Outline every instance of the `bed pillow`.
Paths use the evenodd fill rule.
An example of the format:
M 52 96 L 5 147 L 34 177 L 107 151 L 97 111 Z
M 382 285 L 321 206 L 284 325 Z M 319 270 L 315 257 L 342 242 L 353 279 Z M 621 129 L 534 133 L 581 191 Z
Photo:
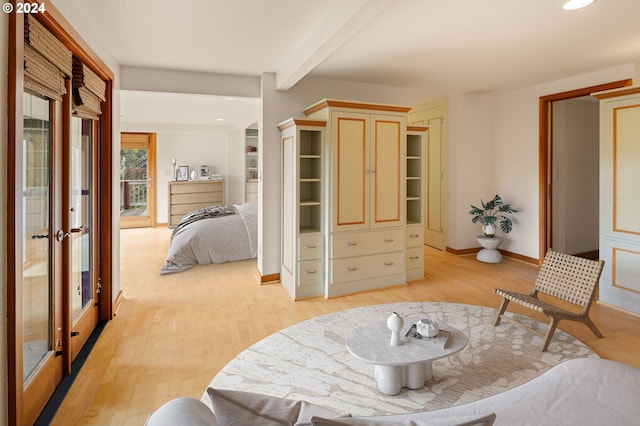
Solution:
M 311 424 L 314 426 L 492 426 L 496 418 L 495 413 L 479 416 L 457 416 L 448 418 L 432 419 L 421 419 L 421 413 L 399 416 L 389 416 L 389 420 L 382 417 L 358 417 L 334 419 L 322 418 L 318 416 L 311 417 Z
M 305 425 L 311 425 L 310 420 L 312 416 L 318 416 L 332 418 L 340 415 L 331 410 L 305 401 L 288 399 L 247 392 L 217 389 L 209 387 L 207 391 L 212 404 L 215 415 L 219 425 L 242 425 L 281 426 L 287 424 L 300 426 Z

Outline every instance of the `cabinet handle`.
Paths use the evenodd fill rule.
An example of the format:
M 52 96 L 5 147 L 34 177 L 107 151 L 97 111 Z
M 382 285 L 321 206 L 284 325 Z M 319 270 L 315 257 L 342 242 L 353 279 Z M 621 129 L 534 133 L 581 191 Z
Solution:
M 346 267 L 347 271 L 352 272 L 356 271 L 359 269 L 356 267 L 347 267 L 347 269 Z
M 307 274 L 314 274 L 318 272 L 315 270 L 308 270 L 304 272 Z
M 384 242 L 389 243 L 394 241 L 394 239 L 384 239 Z
M 394 265 L 394 262 L 385 262 L 384 265 L 386 266 L 390 266 Z
M 308 248 L 310 249 L 315 248 L 318 246 L 316 245 L 312 245 L 308 244 L 304 246 L 306 247 L 304 248 Z
M 411 255 L 410 260 L 417 260 L 421 258 L 418 256 L 412 256 Z
M 347 244 L 346 242 L 347 246 L 356 246 L 359 244 L 356 242 L 347 242 Z
M 419 236 L 419 234 L 412 234 L 411 233 L 410 238 L 418 238 Z

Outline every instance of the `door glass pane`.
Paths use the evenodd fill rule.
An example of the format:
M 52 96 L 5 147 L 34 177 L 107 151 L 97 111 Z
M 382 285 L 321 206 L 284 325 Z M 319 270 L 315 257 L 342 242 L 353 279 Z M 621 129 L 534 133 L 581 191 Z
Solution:
M 51 257 L 50 224 L 50 154 L 51 126 L 49 100 L 33 94 L 24 92 L 24 99 L 23 182 L 23 215 L 22 219 L 23 237 L 23 269 L 22 273 L 23 293 L 23 352 L 23 378 L 25 382 L 52 346 L 51 341 L 51 297 L 50 274 Z
M 144 149 L 123 149 L 121 152 L 121 165 L 120 174 L 121 196 L 120 216 L 147 216 L 147 157 L 148 151 Z
M 93 300 L 93 292 L 90 269 L 92 228 L 91 196 L 90 192 L 92 187 L 91 158 L 92 124 L 91 120 L 73 117 L 71 121 L 70 180 L 70 208 L 71 246 L 71 273 L 69 285 L 71 286 L 71 301 L 73 320 L 77 319 L 83 308 Z

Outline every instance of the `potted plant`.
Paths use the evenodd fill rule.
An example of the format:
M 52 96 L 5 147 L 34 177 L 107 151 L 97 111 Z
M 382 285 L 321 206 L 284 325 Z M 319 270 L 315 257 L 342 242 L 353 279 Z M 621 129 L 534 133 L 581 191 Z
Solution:
M 518 213 L 518 210 L 512 208 L 510 204 L 505 204 L 497 193 L 492 200 L 485 203 L 481 200 L 481 207 L 471 205 L 472 209 L 468 212 L 473 216 L 472 223 L 480 222 L 483 226 L 483 232 L 486 237 L 493 237 L 496 232 L 496 222 L 499 222 L 501 230 L 505 233 L 509 233 L 512 229 L 513 224 L 511 219 L 506 214 Z

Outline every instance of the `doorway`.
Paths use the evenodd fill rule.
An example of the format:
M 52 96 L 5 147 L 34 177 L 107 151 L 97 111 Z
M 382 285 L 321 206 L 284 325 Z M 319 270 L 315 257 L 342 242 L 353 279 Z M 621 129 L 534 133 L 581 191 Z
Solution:
M 591 113 L 585 111 L 589 110 L 588 103 L 579 105 L 577 100 L 589 98 L 592 93 L 631 85 L 631 79 L 613 82 L 546 96 L 540 98 L 540 190 L 539 194 L 541 226 L 540 227 L 539 260 L 540 264 L 547 251 L 556 244 L 561 244 L 564 250 L 577 252 L 572 254 L 593 258 L 598 256 L 597 250 L 577 248 L 589 246 L 589 236 L 579 235 L 581 229 L 568 227 L 564 218 L 566 212 L 570 217 L 589 216 L 592 220 L 598 216 L 599 209 L 596 197 L 596 204 L 590 203 L 575 190 L 576 186 L 570 184 L 588 176 L 598 176 L 598 164 L 596 160 L 594 173 L 580 176 L 570 174 L 572 170 L 566 165 L 579 162 L 575 151 L 581 149 L 579 140 L 568 147 L 566 139 L 568 133 L 573 140 L 579 137 L 580 131 L 572 124 L 571 129 L 561 128 L 566 121 L 560 122 L 559 117 L 566 118 L 570 116 L 576 119 L 583 117 L 594 117 Z M 583 182 L 579 182 L 581 188 L 585 188 Z M 593 227 L 593 223 L 583 225 Z M 595 136 L 599 142 L 599 133 Z M 554 122 L 554 115 L 558 117 Z M 578 154 L 585 154 L 581 150 Z M 576 212 L 583 212 L 579 216 Z M 598 121 L 590 126 L 597 125 Z
M 156 133 L 121 133 L 120 176 L 120 208 L 121 228 L 155 227 L 156 223 L 156 200 L 155 177 L 156 161 L 155 157 Z

